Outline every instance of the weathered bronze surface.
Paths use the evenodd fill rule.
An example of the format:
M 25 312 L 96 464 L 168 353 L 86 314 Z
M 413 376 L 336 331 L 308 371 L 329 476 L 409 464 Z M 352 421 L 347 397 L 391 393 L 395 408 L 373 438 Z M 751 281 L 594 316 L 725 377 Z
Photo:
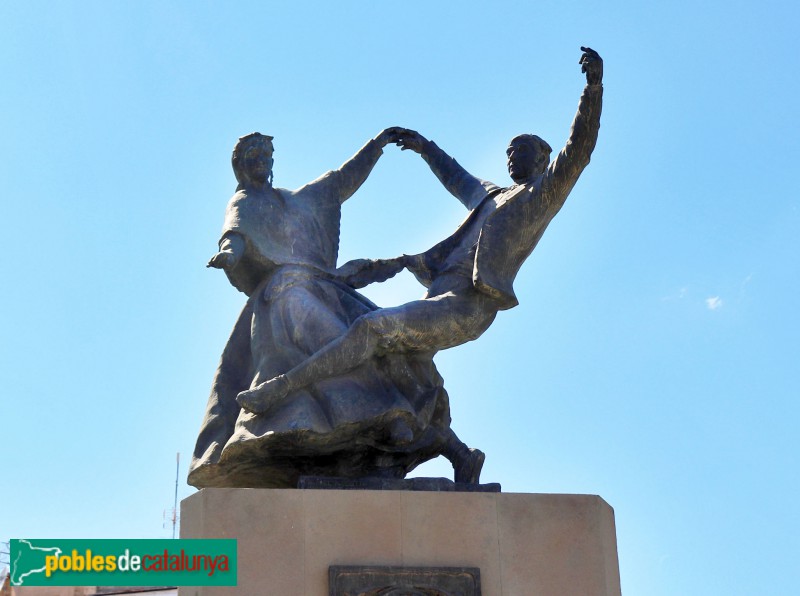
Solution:
M 300 476 L 380 477 L 402 479 L 411 468 L 441 453 L 453 462 L 456 483 L 478 483 L 485 454 L 462 443 L 450 429 L 449 400 L 431 359 L 436 352 L 479 338 L 500 312 L 518 305 L 512 282 L 588 164 L 598 136 L 602 99 L 603 60 L 593 49 L 582 48 L 581 64 L 586 83 L 566 146 L 550 161 L 551 146 L 535 135 L 525 134 L 512 138 L 506 153 L 513 186 L 501 187 L 471 175 L 434 143 L 411 129 L 387 128 L 340 168 L 295 191 L 272 188 L 272 138 L 257 133 L 241 138 L 234 152 L 233 163 L 239 186 L 227 209 L 220 249 L 208 264 L 224 270 L 233 285 L 250 296 L 220 361 L 188 479 L 194 486 L 294 486 Z M 470 211 L 456 232 L 424 253 L 378 261 L 363 259 L 336 268 L 341 205 L 364 181 L 389 142 L 420 154 L 446 189 Z M 392 308 L 378 308 L 354 289 L 391 277 L 405 266 L 428 289 L 425 298 Z

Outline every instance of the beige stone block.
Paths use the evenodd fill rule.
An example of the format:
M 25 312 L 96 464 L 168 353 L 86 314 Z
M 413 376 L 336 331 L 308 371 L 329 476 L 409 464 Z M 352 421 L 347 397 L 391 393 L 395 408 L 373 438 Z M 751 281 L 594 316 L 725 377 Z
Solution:
M 587 495 L 544 495 L 480 493 L 447 493 L 400 491 L 237 489 L 206 489 L 182 502 L 182 537 L 234 538 L 238 539 L 239 585 L 235 588 L 180 588 L 181 596 L 276 594 L 294 596 L 328 596 L 328 567 L 332 565 L 479 567 L 483 596 L 620 596 L 613 509 L 599 497 Z
M 305 510 L 306 594 L 327 594 L 328 578 L 328 566 L 333 565 L 353 565 L 368 561 L 374 565 L 387 565 L 396 564 L 402 559 L 401 532 L 401 493 L 397 491 L 310 490 L 301 492 Z
M 497 495 L 492 493 L 460 493 L 404 492 L 403 497 L 403 564 L 410 566 L 480 567 L 483 594 L 500 594 L 500 584 L 496 499 Z
M 498 500 L 498 515 L 503 593 L 514 594 L 534 594 L 538 596 L 563 596 L 595 594 L 619 595 L 619 581 L 613 511 L 600 497 L 588 495 L 548 495 L 504 494 Z
M 270 594 L 302 594 L 298 587 L 303 586 L 305 577 L 304 558 L 304 504 L 294 490 L 214 489 L 196 493 L 182 502 L 181 522 L 181 537 L 204 538 L 237 538 L 238 587 L 188 587 L 179 589 L 181 596 L 212 596 L 230 594 L 264 594 L 263 578 L 269 578 Z M 186 515 L 198 515 L 203 527 L 202 536 L 198 536 L 191 518 Z M 191 503 L 187 508 L 184 503 L 196 499 L 200 504 Z

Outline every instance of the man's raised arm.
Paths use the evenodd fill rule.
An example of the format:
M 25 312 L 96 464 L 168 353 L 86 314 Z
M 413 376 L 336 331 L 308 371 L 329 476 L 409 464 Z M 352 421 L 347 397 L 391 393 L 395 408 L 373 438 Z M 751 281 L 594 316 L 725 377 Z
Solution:
M 483 181 L 470 174 L 454 159 L 447 154 L 432 141 L 428 140 L 416 131 L 406 129 L 401 131 L 397 144 L 404 150 L 411 150 L 420 154 L 446 189 L 469 209 L 474 209 L 486 195 L 488 191 L 497 187 L 491 183 Z
M 545 184 L 551 184 L 559 201 L 561 206 L 583 170 L 589 163 L 591 154 L 596 144 L 599 131 L 603 89 L 602 85 L 603 71 L 603 61 L 597 52 L 587 47 L 581 47 L 583 53 L 579 62 L 582 66 L 582 72 L 585 73 L 587 82 L 579 102 L 578 110 L 573 122 L 569 138 L 565 146 L 549 166 L 546 175 Z

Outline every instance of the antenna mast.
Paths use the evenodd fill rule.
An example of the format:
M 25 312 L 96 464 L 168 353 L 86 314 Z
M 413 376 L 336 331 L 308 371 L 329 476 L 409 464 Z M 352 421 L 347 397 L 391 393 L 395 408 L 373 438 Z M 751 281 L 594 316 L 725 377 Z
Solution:
M 172 538 L 175 539 L 177 519 L 177 506 L 178 484 L 179 475 L 180 457 L 179 451 L 176 456 L 176 476 L 175 487 L 174 504 L 172 514 L 172 525 L 173 527 Z

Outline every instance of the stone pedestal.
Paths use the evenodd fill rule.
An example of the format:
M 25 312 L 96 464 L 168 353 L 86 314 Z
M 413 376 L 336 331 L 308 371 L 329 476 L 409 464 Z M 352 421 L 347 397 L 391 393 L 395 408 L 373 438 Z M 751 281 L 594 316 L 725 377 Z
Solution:
M 238 587 L 185 587 L 178 590 L 181 596 L 203 596 L 238 593 L 243 595 L 328 596 L 329 566 L 362 566 L 479 568 L 483 596 L 608 596 L 621 594 L 613 509 L 599 496 L 581 495 L 274 489 L 204 489 L 181 502 L 181 538 L 236 538 L 238 542 Z

